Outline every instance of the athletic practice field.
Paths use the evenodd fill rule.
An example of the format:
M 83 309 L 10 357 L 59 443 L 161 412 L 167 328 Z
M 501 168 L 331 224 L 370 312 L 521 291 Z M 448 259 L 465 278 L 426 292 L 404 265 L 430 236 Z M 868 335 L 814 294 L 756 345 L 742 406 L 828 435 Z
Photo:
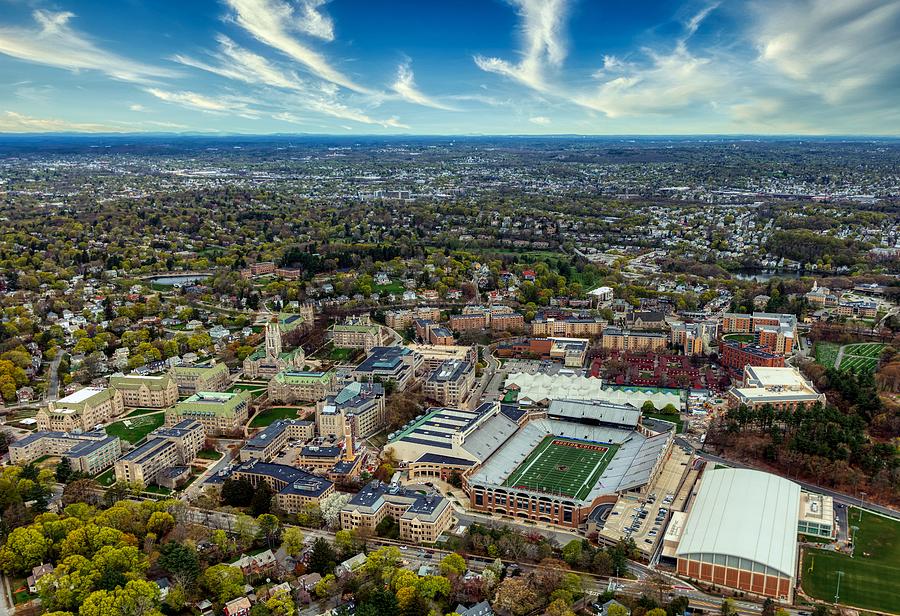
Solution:
M 803 591 L 813 597 L 829 602 L 833 601 L 837 589 L 838 571 L 842 571 L 838 602 L 869 610 L 900 613 L 900 522 L 869 512 L 863 512 L 861 518 L 859 510 L 854 508 L 848 513 L 849 523 L 858 527 L 855 550 L 852 558 L 848 555 L 820 549 L 805 549 L 801 573 Z
M 519 487 L 552 494 L 560 494 L 580 500 L 587 496 L 615 454 L 619 446 L 612 444 L 603 444 L 549 435 L 543 440 L 507 479 L 503 485 L 509 487 Z

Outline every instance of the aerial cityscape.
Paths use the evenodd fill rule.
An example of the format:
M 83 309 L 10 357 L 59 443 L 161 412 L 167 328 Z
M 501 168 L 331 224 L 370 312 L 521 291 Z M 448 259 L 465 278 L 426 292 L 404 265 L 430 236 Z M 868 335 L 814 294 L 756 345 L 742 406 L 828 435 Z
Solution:
M 900 616 L 900 0 L 604 3 L 558 0 L 363 3 L 356 0 L 219 0 L 101 3 L 8 0 L 0 14 L 0 357 L 0 616 Z

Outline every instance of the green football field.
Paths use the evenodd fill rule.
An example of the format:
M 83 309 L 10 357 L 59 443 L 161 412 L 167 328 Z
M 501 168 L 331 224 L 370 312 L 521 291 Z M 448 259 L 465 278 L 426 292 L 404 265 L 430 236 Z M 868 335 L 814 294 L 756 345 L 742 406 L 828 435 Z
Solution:
M 804 549 L 801 574 L 803 590 L 811 596 L 832 603 L 837 589 L 838 571 L 842 572 L 840 582 L 839 603 L 876 611 L 900 613 L 900 522 L 864 511 L 860 520 L 858 508 L 849 511 L 849 523 L 860 528 L 856 533 L 856 545 L 853 557 L 821 549 Z
M 593 443 L 593 442 L 548 435 L 514 471 L 502 485 L 509 487 L 519 487 L 552 494 L 561 494 L 578 500 L 586 497 L 606 468 L 618 449 L 618 445 Z

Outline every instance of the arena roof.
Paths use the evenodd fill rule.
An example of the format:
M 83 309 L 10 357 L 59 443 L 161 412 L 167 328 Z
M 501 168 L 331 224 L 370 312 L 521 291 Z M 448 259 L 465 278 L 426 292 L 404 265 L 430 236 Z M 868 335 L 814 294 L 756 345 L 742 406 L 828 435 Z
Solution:
M 518 401 L 528 400 L 534 402 L 540 402 L 559 399 L 582 400 L 594 400 L 603 398 L 602 381 L 597 378 L 568 375 L 556 375 L 519 373 L 509 374 L 505 386 L 518 388 L 519 392 Z
M 753 563 L 753 569 L 762 572 L 766 568 L 786 577 L 793 578 L 796 570 L 800 486 L 794 482 L 765 472 L 747 469 L 716 469 L 707 471 L 703 476 L 698 494 L 690 511 L 676 554 L 680 558 L 689 558 L 733 566 L 728 558 L 744 559 Z M 748 568 L 745 562 L 740 568 Z

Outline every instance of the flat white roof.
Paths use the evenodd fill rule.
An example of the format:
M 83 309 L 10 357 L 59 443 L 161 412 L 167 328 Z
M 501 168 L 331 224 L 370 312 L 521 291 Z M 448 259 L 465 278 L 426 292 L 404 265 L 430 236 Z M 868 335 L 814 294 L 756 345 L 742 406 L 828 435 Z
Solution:
M 808 384 L 799 371 L 794 368 L 788 367 L 762 367 L 746 366 L 747 376 L 752 380 L 757 382 L 759 386 L 766 387 L 771 387 L 775 386 L 799 388 L 807 388 Z
M 704 473 L 698 493 L 691 509 L 676 553 L 678 557 L 717 562 L 723 557 L 750 561 L 756 569 L 768 568 L 786 577 L 795 578 L 797 558 L 797 536 L 801 488 L 798 484 L 775 475 L 755 470 L 730 468 L 709 470 Z M 729 566 L 747 568 L 748 563 L 728 562 Z
M 65 404 L 69 403 L 74 404 L 80 403 L 104 391 L 104 388 L 92 387 L 85 387 L 57 401 L 57 404 Z

